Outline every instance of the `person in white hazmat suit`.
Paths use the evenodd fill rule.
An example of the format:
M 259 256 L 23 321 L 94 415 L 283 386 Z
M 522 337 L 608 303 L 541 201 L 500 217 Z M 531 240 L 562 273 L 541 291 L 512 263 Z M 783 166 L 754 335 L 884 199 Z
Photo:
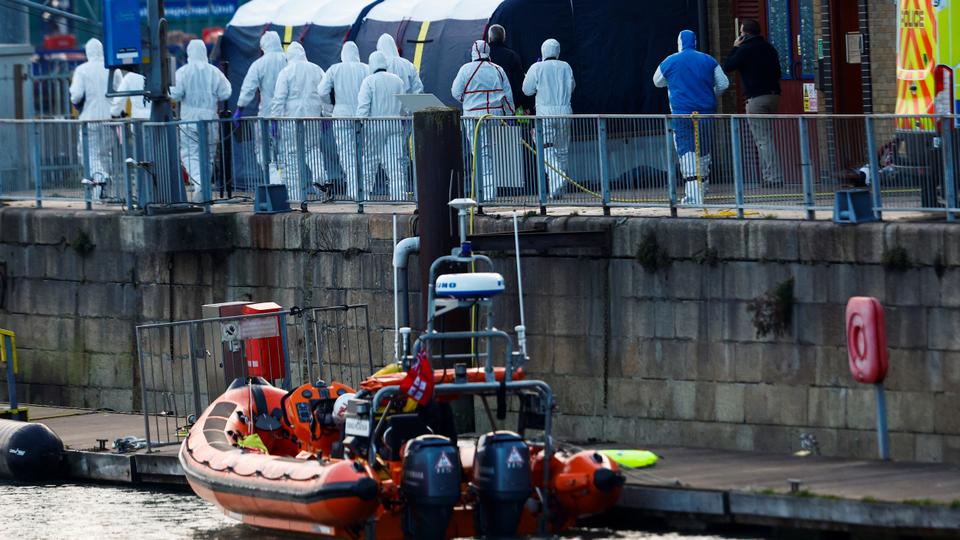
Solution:
M 490 49 L 487 41 L 479 40 L 474 42 L 471 48 L 472 61 L 463 65 L 458 72 L 451 86 L 451 95 L 463 104 L 463 116 L 478 118 L 487 115 L 501 116 L 512 115 L 514 111 L 513 94 L 507 75 L 503 69 L 490 61 Z M 500 127 L 489 122 L 481 122 L 476 156 L 478 173 L 483 182 L 478 182 L 480 191 L 480 203 L 496 197 L 496 189 L 490 145 L 490 132 Z M 466 132 L 472 152 L 474 148 L 475 123 Z
M 127 114 L 127 104 L 129 100 L 130 109 L 128 115 L 131 118 L 137 120 L 149 120 L 151 112 L 151 104 L 143 95 L 136 95 L 134 96 L 125 96 L 113 98 L 111 109 L 111 116 L 115 118 L 119 118 Z M 120 92 L 143 91 L 145 86 L 145 77 L 137 73 L 129 72 L 124 75 L 120 84 L 116 90 Z
M 340 165 L 346 176 L 348 194 L 356 194 L 359 175 L 359 169 L 356 162 L 356 142 L 357 126 L 354 120 L 339 120 L 341 118 L 349 118 L 357 116 L 357 100 L 362 82 L 369 74 L 369 67 L 360 61 L 359 49 L 353 41 L 343 43 L 341 54 L 341 62 L 333 65 L 327 70 L 319 86 L 319 94 L 324 103 L 333 105 L 332 116 L 338 119 L 334 121 L 334 134 Z
M 277 32 L 269 31 L 263 34 L 260 39 L 260 47 L 263 54 L 251 64 L 243 80 L 237 102 L 237 108 L 233 116 L 236 122 L 243 114 L 243 109 L 250 105 L 259 92 L 260 99 L 257 117 L 269 117 L 276 83 L 280 73 L 286 65 L 286 59 L 281 40 Z M 257 123 L 255 129 L 255 151 L 258 163 L 263 164 L 264 160 L 261 154 L 263 146 L 262 137 L 268 136 L 268 133 L 262 133 L 261 126 Z M 271 170 L 277 170 L 275 165 Z
M 552 38 L 544 41 L 541 47 L 542 60 L 532 65 L 527 72 L 522 85 L 522 91 L 529 96 L 535 96 L 536 116 L 572 115 L 571 99 L 575 84 L 572 70 L 569 64 L 559 59 L 560 43 Z M 546 173 L 549 179 L 549 194 L 552 199 L 560 197 L 564 188 L 570 138 L 570 125 L 567 119 L 547 119 L 542 120 L 544 156 L 546 164 Z
M 91 38 L 85 45 L 86 60 L 75 69 L 69 90 L 71 103 L 80 110 L 79 119 L 91 122 L 86 123 L 88 168 L 85 172 L 88 181 L 93 183 L 93 199 L 100 200 L 103 194 L 103 186 L 107 184 L 110 178 L 110 152 L 117 138 L 114 128 L 95 122 L 111 119 L 111 101 L 106 96 L 108 88 L 109 72 L 104 63 L 103 45 L 97 38 Z M 80 137 L 77 150 L 81 163 L 84 163 L 84 139 Z M 115 73 L 112 87 L 117 88 L 121 81 L 121 73 Z
M 404 129 L 400 120 L 378 120 L 364 125 L 363 183 L 363 199 L 368 200 L 374 187 L 378 171 L 381 165 L 387 177 L 390 200 L 397 201 L 405 192 L 405 166 L 402 161 L 404 138 Z M 369 66 L 371 73 L 362 81 L 358 96 L 357 116 L 362 118 L 381 117 L 395 117 L 401 115 L 402 106 L 396 95 L 404 92 L 404 83 L 399 77 L 387 71 L 387 60 L 383 53 L 376 51 L 369 56 Z M 353 188 L 348 195 L 357 200 L 358 194 Z
M 202 41 L 196 39 L 190 41 L 187 47 L 187 64 L 177 70 L 175 76 L 175 84 L 170 90 L 171 99 L 179 103 L 180 124 L 180 157 L 188 175 L 188 196 L 192 202 L 202 202 L 202 182 L 210 182 L 218 139 L 219 127 L 217 123 L 219 102 L 229 99 L 232 92 L 231 84 L 220 70 L 208 62 L 206 47 Z M 207 145 L 205 159 L 207 178 L 202 177 L 200 139 L 200 125 L 206 132 Z
M 270 115 L 279 118 L 317 118 L 323 116 L 324 112 L 318 89 L 324 74 L 324 70 L 317 65 L 308 61 L 303 46 L 298 42 L 292 42 L 287 49 L 287 64 L 278 77 L 271 107 Z M 309 178 L 300 178 L 300 163 L 298 158 L 296 121 L 281 122 L 280 136 L 283 152 L 281 156 L 283 176 L 291 200 L 300 201 L 306 200 L 306 190 L 311 183 L 320 186 L 324 184 L 325 174 L 319 147 L 321 126 L 319 121 L 305 121 L 302 126 L 304 159 Z
M 413 63 L 399 55 L 399 51 L 394 39 L 391 35 L 384 33 L 379 37 L 376 49 L 384 55 L 387 67 L 387 71 L 399 77 L 402 81 L 404 85 L 402 93 L 413 94 L 423 93 L 424 87 L 416 67 Z

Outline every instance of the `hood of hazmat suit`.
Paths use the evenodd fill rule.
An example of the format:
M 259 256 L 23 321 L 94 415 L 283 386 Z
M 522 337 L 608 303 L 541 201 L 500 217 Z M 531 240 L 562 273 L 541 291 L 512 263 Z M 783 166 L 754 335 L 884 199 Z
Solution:
M 79 118 L 83 120 L 98 120 L 111 119 L 111 100 L 106 97 L 108 88 L 109 72 L 104 65 L 103 45 L 98 39 L 94 38 L 86 42 L 85 49 L 87 60 L 75 69 L 69 90 L 71 103 L 82 109 Z M 117 89 L 122 79 L 122 74 L 118 72 L 114 74 L 113 88 Z
M 423 85 L 416 67 L 408 60 L 400 56 L 397 46 L 394 39 L 391 35 L 385 33 L 380 36 L 377 45 L 377 51 L 381 52 L 384 56 L 387 64 L 387 70 L 400 78 L 404 83 L 404 93 L 423 93 Z
M 512 101 L 512 93 L 508 77 L 502 68 L 489 61 L 490 51 L 489 46 L 485 41 L 477 40 L 471 47 L 471 53 L 472 61 L 461 66 L 451 86 L 451 93 L 454 98 L 463 103 L 463 116 L 482 116 L 487 114 L 498 115 L 512 115 L 514 108 Z
M 400 78 L 388 71 L 388 60 L 383 53 L 376 51 L 370 54 L 369 61 L 370 69 L 372 73 L 363 80 L 358 96 L 358 107 L 357 116 L 365 117 L 399 116 L 401 112 L 401 103 L 395 96 L 404 92 L 404 86 Z
M 260 101 L 258 115 L 265 116 L 269 114 L 278 75 L 287 63 L 279 35 L 274 31 L 268 31 L 261 36 L 260 44 L 263 55 L 252 63 L 242 83 L 237 103 L 237 107 L 246 107 L 251 103 L 259 91 Z
M 572 70 L 569 64 L 559 59 L 560 45 L 557 40 L 552 38 L 544 41 L 541 47 L 541 51 L 543 60 L 530 67 L 523 81 L 522 90 L 528 96 L 535 96 L 536 111 L 537 115 L 567 115 L 573 113 L 570 105 L 575 83 Z
M 288 117 L 305 118 L 322 116 L 323 111 L 318 89 L 325 72 L 318 66 L 308 61 L 304 49 L 300 43 L 293 42 L 288 46 L 287 55 L 287 65 L 280 73 L 277 80 L 271 111 L 271 115 L 277 117 Z
M 357 105 L 357 99 L 362 82 L 370 73 L 368 66 L 360 61 L 360 54 L 357 45 L 351 41 L 343 43 L 341 51 L 341 62 L 333 65 L 326 73 L 320 85 L 319 92 L 324 104 L 334 104 L 332 114 L 336 117 L 351 117 L 356 115 Z
M 171 88 L 171 98 L 180 103 L 180 119 L 185 120 L 201 120 L 216 119 L 219 102 L 228 99 L 231 94 L 231 85 L 223 73 L 208 62 L 206 48 L 203 42 L 199 40 L 191 40 L 187 48 L 187 64 L 176 71 L 175 86 Z

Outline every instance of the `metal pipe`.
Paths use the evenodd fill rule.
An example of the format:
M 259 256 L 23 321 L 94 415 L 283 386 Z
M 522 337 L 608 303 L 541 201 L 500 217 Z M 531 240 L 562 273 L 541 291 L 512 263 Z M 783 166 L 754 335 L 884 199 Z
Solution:
M 744 218 L 744 179 L 741 146 L 741 142 L 740 123 L 738 118 L 732 116 L 731 121 L 731 151 L 733 155 L 733 170 L 737 216 L 740 220 Z
M 408 237 L 395 243 L 393 261 L 395 272 L 395 287 L 396 295 L 399 300 L 399 306 L 395 305 L 396 312 L 395 314 L 396 330 L 402 327 L 409 327 L 409 314 L 408 269 L 409 256 L 420 251 L 420 237 Z
M 48 6 L 28 0 L 5 0 L 11 3 L 21 5 L 28 8 L 48 13 L 93 26 L 97 28 L 102 28 L 102 24 L 98 21 L 81 16 L 73 13 Z
M 879 456 L 881 460 L 890 460 L 889 447 L 889 438 L 887 426 L 885 393 L 883 383 L 874 385 L 877 405 L 877 435 Z
M 867 117 L 865 120 L 865 125 L 867 149 L 871 182 L 870 186 L 872 197 L 874 214 L 878 219 L 882 219 L 882 202 L 881 187 L 876 142 L 873 118 Z
M 798 123 L 800 142 L 802 179 L 804 196 L 804 205 L 806 209 L 806 215 L 807 219 L 815 219 L 813 182 L 813 174 L 811 152 L 807 119 L 804 117 L 799 117 Z

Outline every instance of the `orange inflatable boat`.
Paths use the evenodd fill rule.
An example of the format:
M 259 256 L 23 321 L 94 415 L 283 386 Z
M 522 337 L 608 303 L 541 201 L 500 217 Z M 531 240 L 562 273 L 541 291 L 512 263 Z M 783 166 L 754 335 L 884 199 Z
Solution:
M 254 526 L 347 539 L 366 538 L 369 531 L 377 540 L 395 540 L 533 534 L 542 526 L 553 533 L 573 525 L 577 518 L 609 510 L 619 497 L 623 480 L 615 461 L 592 451 L 563 450 L 552 452 L 548 481 L 544 475 L 544 448 L 506 430 L 456 441 L 434 433 L 418 413 L 396 413 L 380 422 L 385 429 L 377 435 L 382 447 L 372 465 L 361 450 L 352 448 L 343 428 L 344 411 L 335 409 L 339 397 L 353 398 L 353 390 L 340 384 L 307 384 L 287 392 L 259 379 L 238 380 L 208 408 L 192 428 L 180 448 L 179 459 L 191 487 L 202 498 L 222 508 L 228 516 Z M 380 381 L 364 380 L 364 388 L 381 388 L 398 384 L 399 378 L 387 375 Z M 537 494 L 549 493 L 549 516 Z M 435 370 L 436 381 L 446 380 L 444 370 Z

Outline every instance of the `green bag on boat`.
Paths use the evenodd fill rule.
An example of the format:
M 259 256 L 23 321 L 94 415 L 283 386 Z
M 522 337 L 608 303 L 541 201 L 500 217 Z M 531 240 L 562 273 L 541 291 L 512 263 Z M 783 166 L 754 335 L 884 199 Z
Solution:
M 610 449 L 606 450 L 599 450 L 600 453 L 605 455 L 617 463 L 622 466 L 633 468 L 644 468 L 652 466 L 657 462 L 659 458 L 655 453 L 645 450 L 631 450 Z

